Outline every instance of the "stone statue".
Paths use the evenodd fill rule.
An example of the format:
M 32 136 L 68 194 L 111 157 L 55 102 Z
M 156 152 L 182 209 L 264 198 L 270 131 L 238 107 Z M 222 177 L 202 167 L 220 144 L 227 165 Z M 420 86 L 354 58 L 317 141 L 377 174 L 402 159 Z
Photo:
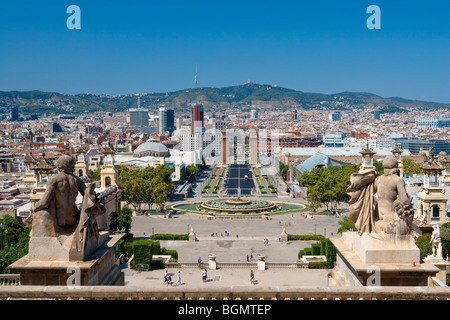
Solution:
M 433 227 L 433 233 L 432 233 L 430 242 L 432 245 L 432 255 L 435 259 L 436 258 L 442 259 L 442 247 L 440 235 L 440 231 L 439 224 L 435 223 Z
M 85 190 L 80 218 L 77 228 L 74 233 L 72 243 L 70 254 L 70 260 L 84 260 L 89 253 L 95 250 L 98 244 L 99 232 L 96 218 L 101 214 L 105 213 L 106 209 L 95 191 L 95 183 L 90 183 Z
M 57 160 L 56 165 L 59 173 L 50 177 L 47 183 L 45 194 L 41 200 L 37 202 L 32 214 L 32 236 L 47 237 L 52 237 L 72 234 L 77 226 L 79 220 L 80 212 L 75 203 L 78 193 L 84 194 L 86 187 L 83 181 L 80 177 L 72 174 L 75 164 L 73 158 L 67 155 L 63 155 Z
M 374 169 L 362 170 L 358 173 L 353 173 L 350 179 L 351 184 L 347 191 L 351 198 L 349 205 L 350 212 L 355 222 L 355 226 L 360 234 L 366 232 L 372 235 L 378 235 L 385 234 L 397 238 L 410 235 L 413 215 L 412 199 L 406 192 L 404 180 L 397 175 L 398 169 L 398 164 L 397 159 L 393 156 L 388 156 L 383 161 L 384 174 L 377 177 Z
M 56 162 L 59 173 L 49 178 L 43 198 L 37 202 L 32 214 L 32 227 L 30 243 L 30 252 L 32 256 L 52 256 L 52 249 L 56 260 L 66 256 L 70 260 L 86 260 L 88 255 L 97 247 L 99 233 L 95 218 L 106 211 L 102 202 L 94 190 L 95 184 L 86 185 L 81 178 L 73 174 L 75 162 L 71 156 L 63 155 Z M 76 204 L 78 193 L 83 194 L 83 203 L 80 211 Z M 49 243 L 48 248 L 42 248 L 44 243 Z M 60 252 L 68 252 L 62 256 Z M 34 254 L 31 250 L 37 250 Z M 58 241 L 51 240 L 56 238 Z

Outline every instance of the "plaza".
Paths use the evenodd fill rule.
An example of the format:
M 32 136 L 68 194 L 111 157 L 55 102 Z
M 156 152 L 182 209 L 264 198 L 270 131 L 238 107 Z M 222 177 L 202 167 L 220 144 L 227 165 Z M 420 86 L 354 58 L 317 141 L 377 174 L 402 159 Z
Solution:
M 191 227 L 197 237 L 197 241 L 176 241 L 160 240 L 160 245 L 166 249 L 177 250 L 179 263 L 196 263 L 199 257 L 207 264 L 209 255 L 215 255 L 217 263 L 227 263 L 240 265 L 236 268 L 223 268 L 216 270 L 208 270 L 208 283 L 201 282 L 201 269 L 195 268 L 166 269 L 173 274 L 172 281 L 176 283 L 176 274 L 181 271 L 183 287 L 190 288 L 229 286 L 251 286 L 250 280 L 250 271 L 254 270 L 256 279 L 255 286 L 277 286 L 290 287 L 313 286 L 328 287 L 330 269 L 269 268 L 265 270 L 257 270 L 256 262 L 258 255 L 264 256 L 267 263 L 295 263 L 298 258 L 299 251 L 317 241 L 292 241 L 284 242 L 280 241 L 280 235 L 285 227 L 288 234 L 320 234 L 326 236 L 336 234 L 339 227 L 338 223 L 342 218 L 326 215 L 316 215 L 312 218 L 306 218 L 306 213 L 302 212 L 272 215 L 270 220 L 250 219 L 225 219 L 209 220 L 203 215 L 192 213 L 183 213 L 174 215 L 169 219 L 163 215 L 133 216 L 131 232 L 137 237 L 149 237 L 153 234 L 163 234 L 168 233 L 187 234 Z M 165 270 L 161 269 L 146 271 L 140 271 L 124 269 L 125 277 L 125 286 L 137 286 L 141 285 L 157 288 L 164 288 L 163 279 Z

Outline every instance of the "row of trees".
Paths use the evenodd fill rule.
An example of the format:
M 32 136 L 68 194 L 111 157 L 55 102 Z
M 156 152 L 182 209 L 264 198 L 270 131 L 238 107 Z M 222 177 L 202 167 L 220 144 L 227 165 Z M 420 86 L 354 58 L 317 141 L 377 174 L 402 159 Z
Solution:
M 308 200 L 312 206 L 317 207 L 324 205 L 329 206 L 330 202 L 340 203 L 349 200 L 346 190 L 350 185 L 350 175 L 355 172 L 358 172 L 360 166 L 356 164 L 351 165 L 335 166 L 324 168 L 315 168 L 310 171 L 302 173 L 298 179 L 300 185 L 308 188 Z M 402 161 L 404 168 L 404 174 L 419 174 L 424 171 L 420 168 L 421 164 L 417 163 L 410 159 L 403 159 Z M 384 171 L 381 161 L 374 160 L 373 162 L 377 175 L 382 175 Z M 287 172 L 287 165 L 280 165 L 280 174 Z
M 171 178 L 172 171 L 168 166 L 160 165 L 154 168 L 149 166 L 143 169 L 132 169 L 122 166 L 118 166 L 118 174 L 119 182 L 124 188 L 122 194 L 122 198 L 136 210 L 141 210 L 141 203 L 147 204 L 149 210 L 153 205 L 157 205 L 162 211 L 163 209 L 168 197 L 174 191 L 174 185 Z
M 16 219 L 9 215 L 5 215 L 0 221 L 3 225 L 4 229 L 8 230 L 7 235 L 2 238 L 2 250 L 0 250 L 0 274 L 9 274 L 12 272 L 8 268 L 9 265 L 26 255 L 28 253 L 31 227 L 23 227 Z
M 298 179 L 300 185 L 308 188 L 307 194 L 310 205 L 314 207 L 319 207 L 323 205 L 329 206 L 332 201 L 338 203 L 349 200 L 346 191 L 350 184 L 350 175 L 359 170 L 359 166 L 354 164 L 355 165 L 335 166 L 324 168 L 315 168 L 310 171 L 302 173 Z

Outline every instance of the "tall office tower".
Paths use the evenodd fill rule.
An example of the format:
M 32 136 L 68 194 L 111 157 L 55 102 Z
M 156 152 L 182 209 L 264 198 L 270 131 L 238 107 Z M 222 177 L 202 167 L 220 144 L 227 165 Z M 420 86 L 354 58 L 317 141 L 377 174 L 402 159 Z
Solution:
M 293 112 L 293 117 L 294 121 L 297 121 L 298 119 L 298 113 L 297 109 L 294 109 Z
M 12 107 L 11 110 L 11 121 L 18 121 L 19 117 L 19 111 L 18 107 Z
M 329 120 L 334 121 L 340 121 L 341 117 L 341 115 L 339 111 L 335 111 L 337 112 L 332 112 L 329 116 Z
M 228 161 L 227 137 L 226 133 L 223 130 L 222 135 L 222 162 L 223 164 L 227 164 L 228 163 L 227 159 Z
M 257 110 L 251 110 L 250 113 L 250 117 L 252 120 L 256 120 L 257 118 Z
M 129 109 L 129 125 L 132 126 L 148 126 L 149 122 L 148 109 L 138 108 L 131 108 L 133 109 Z
M 175 124 L 176 129 L 179 129 L 177 130 L 181 129 L 182 125 L 183 127 L 183 119 L 181 118 L 177 118 L 175 121 L 176 126 Z
M 174 120 L 175 122 L 174 115 L 174 111 L 175 110 L 164 107 L 160 107 L 158 110 L 159 116 L 159 133 L 160 135 L 164 135 L 166 131 L 168 131 L 170 136 L 175 130 L 175 125 Z
M 257 164 L 258 160 L 258 136 L 256 131 L 255 130 L 251 130 L 249 136 L 249 142 L 250 156 L 249 163 L 253 166 L 255 166 Z
M 374 119 L 376 120 L 380 120 L 380 117 L 381 113 L 380 109 L 376 109 L 375 111 L 374 109 Z
M 192 104 L 192 132 L 193 134 L 198 133 L 203 133 L 205 132 L 204 119 L 204 109 L 203 104 Z

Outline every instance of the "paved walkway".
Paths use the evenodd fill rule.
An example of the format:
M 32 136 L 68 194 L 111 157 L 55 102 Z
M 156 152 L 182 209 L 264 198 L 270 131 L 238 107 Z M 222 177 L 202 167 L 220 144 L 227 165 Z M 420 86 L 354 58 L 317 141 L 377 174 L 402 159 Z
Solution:
M 203 262 L 208 262 L 208 255 L 215 254 L 217 263 L 231 262 L 236 263 L 247 263 L 247 255 L 253 255 L 253 262 L 257 263 L 257 255 L 264 255 L 267 263 L 282 262 L 295 262 L 298 258 L 298 252 L 305 247 L 310 247 L 314 241 L 297 241 L 283 242 L 279 241 L 280 235 L 285 227 L 288 234 L 321 234 L 327 236 L 337 233 L 338 223 L 342 218 L 338 218 L 331 216 L 316 215 L 313 219 L 306 218 L 300 213 L 274 215 L 271 220 L 234 219 L 226 220 L 208 220 L 200 215 L 192 213 L 176 214 L 172 219 L 165 218 L 161 215 L 149 216 L 133 216 L 132 228 L 131 232 L 136 236 L 149 236 L 153 234 L 164 233 L 187 234 L 191 227 L 198 238 L 197 242 L 160 240 L 161 247 L 177 250 L 180 262 L 196 263 L 200 256 Z M 207 286 L 253 286 L 250 282 L 250 271 L 254 269 L 256 280 L 255 287 L 268 286 L 292 287 L 307 286 L 328 286 L 328 275 L 330 270 L 271 268 L 259 271 L 254 263 L 247 268 L 208 270 L 209 281 L 203 283 L 201 279 L 202 271 L 196 268 L 167 269 L 174 274 L 171 281 L 176 282 L 176 274 L 181 271 L 183 285 L 187 288 L 199 288 Z M 146 286 L 163 287 L 164 270 L 141 271 L 125 270 L 125 280 L 127 286 Z M 265 238 L 269 240 L 268 246 L 264 242 Z
M 177 274 L 180 270 L 182 284 L 186 289 L 195 288 L 219 287 L 228 286 L 248 286 L 249 288 L 266 286 L 275 287 L 287 287 L 292 288 L 296 287 L 309 286 L 328 287 L 328 278 L 330 270 L 316 269 L 274 269 L 260 270 L 248 268 L 249 269 L 225 269 L 211 270 L 207 269 L 208 279 L 207 283 L 202 281 L 202 270 L 195 268 L 182 268 L 180 269 L 167 269 L 172 275 L 173 287 L 177 286 Z M 161 269 L 149 271 L 141 271 L 125 270 L 125 285 L 132 287 L 145 286 L 154 287 L 154 289 L 168 287 L 164 282 L 164 274 L 166 270 Z M 250 281 L 250 271 L 254 271 L 256 283 L 252 285 Z

